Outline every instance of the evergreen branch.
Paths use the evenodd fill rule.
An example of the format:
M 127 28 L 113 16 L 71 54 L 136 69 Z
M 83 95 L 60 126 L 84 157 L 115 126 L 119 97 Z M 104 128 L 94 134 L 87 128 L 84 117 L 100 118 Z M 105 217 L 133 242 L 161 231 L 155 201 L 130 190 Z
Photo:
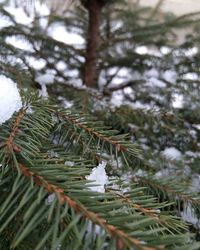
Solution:
M 152 203 L 152 207 L 141 204 L 138 203 L 142 201 L 139 199 L 137 203 L 137 197 L 135 200 L 135 193 L 132 194 L 132 191 L 123 193 L 119 192 L 117 192 L 113 189 L 111 189 L 107 188 L 107 191 L 111 193 L 115 196 L 120 198 L 126 203 L 127 203 L 137 211 L 143 214 L 152 219 L 167 231 L 173 234 L 173 231 L 180 232 L 183 230 L 186 230 L 186 226 L 184 226 L 180 220 L 180 224 L 177 223 L 177 218 L 173 217 L 174 216 L 169 216 L 162 214 L 161 209 L 165 207 L 169 207 L 170 205 L 171 204 L 163 203 L 159 203 L 159 208 L 156 203 Z M 150 199 L 150 198 L 151 197 L 147 198 Z M 151 199 L 154 200 L 154 198 Z
M 120 218 L 116 217 L 116 215 L 111 218 L 107 216 L 103 218 L 98 212 L 100 208 L 94 212 L 93 212 L 87 208 L 79 201 L 70 197 L 72 195 L 66 194 L 66 190 L 59 186 L 58 182 L 53 181 L 53 183 L 46 178 L 45 175 L 40 175 L 38 171 L 40 169 L 34 167 L 35 170 L 32 170 L 28 167 L 23 164 L 19 163 L 18 168 L 24 176 L 34 182 L 38 186 L 44 189 L 50 194 L 54 193 L 58 197 L 59 203 L 62 207 L 65 203 L 74 210 L 78 214 L 86 219 L 89 219 L 93 224 L 98 225 L 106 231 L 112 238 L 117 240 L 117 245 L 124 246 L 122 247 L 134 245 L 136 249 L 147 250 L 163 249 L 164 248 L 157 245 L 162 245 L 162 243 L 156 245 L 151 247 L 145 246 L 143 245 L 143 241 L 139 239 L 133 235 L 129 235 L 124 229 L 120 229 L 112 224 L 109 223 L 109 220 L 120 221 Z M 148 219 L 143 219 L 143 220 L 141 216 L 140 220 L 132 224 L 136 226 L 136 230 L 141 219 L 141 226 L 143 221 L 145 222 Z M 129 200 L 124 203 L 122 200 L 122 206 L 126 204 L 130 204 Z M 172 229 L 173 231 L 177 227 L 177 223 L 174 223 L 174 227 Z M 51 170 L 49 168 L 45 172 L 47 172 L 47 176 L 50 176 L 48 172 Z M 136 206 L 134 210 L 140 209 L 142 207 Z M 106 204 L 102 203 L 102 205 L 106 210 Z M 158 228 L 156 229 L 159 231 L 162 229 Z M 155 221 L 156 225 L 159 221 Z M 135 214 L 136 218 L 139 215 Z M 110 207 L 109 202 L 107 205 Z M 150 229 L 155 231 L 152 228 Z M 58 165 L 58 163 L 54 166 Z M 44 170 L 42 171 L 44 174 Z M 105 219 L 107 217 L 109 219 Z M 34 172 L 37 171 L 38 173 Z M 154 217 L 153 220 L 154 222 Z
M 125 135 L 116 135 L 116 131 L 111 130 L 107 130 L 107 132 L 101 124 L 100 129 L 96 129 L 95 127 L 99 128 L 97 127 L 100 125 L 95 124 L 95 122 L 90 120 L 91 121 L 87 121 L 82 115 L 82 119 L 79 115 L 75 115 L 68 112 L 62 113 L 61 112 L 57 115 L 65 119 L 70 123 L 75 126 L 84 131 L 91 136 L 96 139 L 103 142 L 103 143 L 107 143 L 115 148 L 117 152 L 125 152 L 136 157 L 138 157 L 138 151 L 135 146 L 134 144 L 122 140 L 127 136 Z
M 20 243 L 37 225 L 31 226 L 34 220 L 39 216 L 42 211 L 46 211 L 40 219 L 40 221 L 44 221 L 49 211 L 43 203 L 42 195 L 46 196 L 45 191 L 50 194 L 55 193 L 59 200 L 58 209 L 62 206 L 67 205 L 79 216 L 73 219 L 77 221 L 81 215 L 87 220 L 91 221 L 94 225 L 98 225 L 108 233 L 111 237 L 110 241 L 116 240 L 116 244 L 122 248 L 128 247 L 132 245 L 137 249 L 161 249 L 161 245 L 165 245 L 182 244 L 183 238 L 185 243 L 186 236 L 179 233 L 174 236 L 168 231 L 172 235 L 161 236 L 159 240 L 155 244 L 155 238 L 164 230 L 154 218 L 148 217 L 145 210 L 141 211 L 142 207 L 138 206 L 132 207 L 130 202 L 122 199 L 114 197 L 109 194 L 98 194 L 87 190 L 87 186 L 88 182 L 84 180 L 92 166 L 85 165 L 82 157 L 79 164 L 69 167 L 63 163 L 65 159 L 60 159 L 62 155 L 66 155 L 63 148 L 61 151 L 57 145 L 53 145 L 60 153 L 59 159 L 49 157 L 47 151 L 53 149 L 48 138 L 53 131 L 51 130 L 53 122 L 51 116 L 53 113 L 57 113 L 56 107 L 50 107 L 43 105 L 41 110 L 41 103 L 32 103 L 34 111 L 33 114 L 26 114 L 19 124 L 18 115 L 10 132 L 15 131 L 15 135 L 12 140 L 17 142 L 17 146 L 21 148 L 20 152 L 8 152 L 13 155 L 7 162 L 3 150 L 0 155 L 2 164 L 6 169 L 10 168 L 14 174 L 13 170 L 18 170 L 24 177 L 19 181 L 17 177 L 10 197 L 15 196 L 14 210 L 10 217 L 6 219 L 6 214 L 13 205 L 13 203 L 9 203 L 9 199 L 2 203 L 1 207 L 3 214 L 0 215 L 4 222 L 0 230 L 4 230 L 11 219 L 18 213 L 20 208 L 25 200 L 18 206 L 17 205 L 22 194 L 29 184 L 23 185 L 25 179 L 30 180 L 32 192 L 37 192 L 35 185 L 39 187 L 39 198 L 33 198 L 33 204 L 37 203 L 40 198 L 39 211 L 31 210 L 31 205 L 26 205 L 29 216 L 33 212 L 33 218 L 30 222 L 26 219 L 23 223 L 23 225 L 15 237 L 14 246 Z M 110 132 L 102 133 L 104 127 L 96 123 L 89 121 L 82 116 L 74 115 L 72 123 L 75 131 L 80 122 L 85 127 L 90 129 L 93 124 L 98 137 L 100 135 L 104 138 L 109 138 Z M 52 230 L 56 230 L 59 221 L 61 216 L 57 215 L 55 223 L 51 225 L 45 236 L 45 240 L 50 237 Z M 146 208 L 152 205 L 152 197 L 143 196 L 141 193 L 134 198 L 141 196 L 141 202 L 145 203 Z M 114 137 L 112 132 L 111 140 L 119 142 L 124 136 L 118 137 Z M 64 112 L 63 125 L 69 125 Z M 16 127 L 20 128 L 21 132 L 16 138 Z M 179 222 L 175 221 L 174 227 L 179 229 Z M 36 154 L 33 148 L 34 144 L 37 148 Z M 5 124 L 1 133 L 4 133 L 6 125 Z M 126 218 L 126 222 L 123 226 L 123 218 Z M 4 211 L 7 203 L 10 206 Z M 31 196 L 27 194 L 23 196 L 30 198 Z M 27 129 L 27 122 L 29 122 L 29 126 Z M 90 135 L 90 130 L 86 132 Z M 24 138 L 29 138 L 25 142 Z M 120 211 L 125 207 L 125 211 Z M 57 241 L 53 241 L 54 246 Z M 74 119 L 78 124 L 74 123 Z M 46 137 L 45 141 L 42 137 Z M 53 207 L 57 203 L 53 203 Z M 3 176 L 6 176 L 4 171 Z M 18 189 L 21 190 L 18 194 Z
M 141 185 L 145 185 L 145 187 L 150 187 L 150 191 L 156 190 L 160 191 L 165 194 L 165 198 L 167 198 L 168 197 L 171 201 L 171 199 L 174 201 L 182 201 L 190 203 L 194 206 L 196 207 L 200 205 L 200 200 L 198 199 L 196 199 L 190 195 L 186 194 L 183 194 L 185 193 L 178 190 L 176 190 L 176 188 L 171 187 L 170 183 L 169 185 L 164 184 L 161 182 L 151 178 L 147 178 L 139 176 L 135 176 L 134 178 L 133 176 L 133 181 L 140 184 Z M 177 185 L 176 183 L 173 184 Z

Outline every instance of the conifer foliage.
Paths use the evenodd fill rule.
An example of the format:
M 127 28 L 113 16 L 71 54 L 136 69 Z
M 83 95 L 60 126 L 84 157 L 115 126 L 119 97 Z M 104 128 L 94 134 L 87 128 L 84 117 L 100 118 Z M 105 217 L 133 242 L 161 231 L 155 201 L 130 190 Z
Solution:
M 9 119 L 0 126 L 0 249 L 5 250 L 11 249 L 22 250 L 34 249 L 39 250 L 77 249 L 118 250 L 126 249 L 151 250 L 171 249 L 176 250 L 200 249 L 195 224 L 193 227 L 184 221 L 184 211 L 191 211 L 197 219 L 200 214 L 199 208 L 200 202 L 198 192 L 192 193 L 189 187 L 185 164 L 190 168 L 190 174 L 197 174 L 198 158 L 194 158 L 197 162 L 187 160 L 163 159 L 167 153 L 166 146 L 175 146 L 184 152 L 198 151 L 199 133 L 195 138 L 191 133 L 192 123 L 186 109 L 177 110 L 172 108 L 169 113 L 173 91 L 177 89 L 184 92 L 188 79 L 177 87 L 176 83 L 180 78 L 170 82 L 159 75 L 160 80 L 166 83 L 165 90 L 152 88 L 148 98 L 145 94 L 149 91 L 146 78 L 141 77 L 148 70 L 155 68 L 165 71 L 176 69 L 177 75 L 197 70 L 198 61 L 195 55 L 189 57 L 194 67 L 188 66 L 184 56 L 180 53 L 194 45 L 198 37 L 188 36 L 192 44 L 184 42 L 180 50 L 172 48 L 173 32 L 172 27 L 197 24 L 199 13 L 193 13 L 180 18 L 170 17 L 158 24 L 162 16 L 159 11 L 159 4 L 154 10 L 140 7 L 137 3 L 127 10 L 125 1 L 119 1 L 83 0 L 76 8 L 64 10 L 59 15 L 59 7 L 52 8 L 48 15 L 40 16 L 37 7 L 31 24 L 25 25 L 21 23 L 8 7 L 8 1 L 1 3 L 0 8 L 1 17 L 7 22 L 0 29 L 0 74 L 17 82 L 23 106 Z M 73 45 L 52 38 L 51 28 L 63 24 L 69 31 L 74 30 L 86 41 L 85 45 Z M 91 52 L 93 27 L 88 13 L 96 5 L 100 5 L 101 21 L 97 19 L 98 25 L 94 39 L 98 39 L 92 55 L 88 59 L 88 52 Z M 161 56 L 139 53 L 137 47 L 146 45 L 151 50 L 153 46 L 160 50 L 165 46 L 175 53 Z M 125 91 L 127 87 L 135 94 L 137 100 L 157 104 L 157 109 L 138 109 L 131 106 L 134 98 Z M 112 106 L 112 93 L 120 90 L 127 105 L 122 105 L 117 108 Z M 115 78 L 124 66 L 128 69 L 132 79 L 125 79 L 117 85 L 113 85 Z M 28 46 L 22 48 L 12 43 L 12 37 L 17 38 Z M 163 93 L 164 101 L 159 101 L 154 98 L 156 93 Z M 163 174 L 167 167 L 169 173 L 179 173 L 178 177 Z M 89 87 L 100 86 L 98 91 L 80 84 L 80 79 Z M 49 97 L 43 95 L 48 83 L 53 83 L 48 88 Z M 196 97 L 188 94 L 188 100 Z M 197 89 L 195 82 L 189 82 Z M 91 57 L 93 72 L 89 72 L 91 68 Z M 21 7 L 20 1 L 15 7 Z M 196 123 L 200 120 L 197 116 Z

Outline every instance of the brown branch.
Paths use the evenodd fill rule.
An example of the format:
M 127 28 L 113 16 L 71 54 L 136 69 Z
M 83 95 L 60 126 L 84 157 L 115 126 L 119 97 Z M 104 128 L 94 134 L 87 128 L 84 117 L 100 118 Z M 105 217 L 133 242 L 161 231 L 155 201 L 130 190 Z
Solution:
M 19 127 L 21 122 L 24 117 L 24 116 L 26 113 L 27 108 L 22 108 L 19 112 L 14 123 L 12 130 L 9 136 L 4 145 L 7 149 L 9 153 L 10 152 L 13 150 L 16 152 L 19 152 L 20 151 L 20 147 L 19 149 L 14 143 L 14 140 L 16 136 L 16 135 L 19 131 Z
M 145 82 L 142 80 L 133 80 L 135 81 L 131 81 L 124 83 L 113 86 L 108 87 L 104 89 L 104 94 L 110 94 L 112 92 L 124 89 L 124 88 L 138 84 L 142 83 L 141 84 Z
M 36 185 L 44 187 L 47 191 L 49 194 L 54 193 L 58 196 L 59 202 L 62 205 L 66 203 L 73 209 L 74 209 L 76 213 L 81 213 L 83 214 L 85 218 L 89 219 L 93 223 L 102 227 L 105 231 L 111 235 L 111 237 L 116 237 L 118 249 L 123 249 L 127 244 L 127 242 L 131 243 L 134 246 L 139 250 L 155 250 L 160 248 L 155 248 L 143 246 L 141 241 L 128 235 L 128 234 L 114 226 L 110 224 L 108 224 L 106 220 L 94 212 L 88 211 L 86 207 L 74 200 L 64 193 L 64 190 L 50 183 L 41 176 L 37 175 L 37 174 L 32 172 L 25 166 L 21 164 L 19 164 L 19 168 L 24 176 L 28 177 L 32 177 L 34 182 Z

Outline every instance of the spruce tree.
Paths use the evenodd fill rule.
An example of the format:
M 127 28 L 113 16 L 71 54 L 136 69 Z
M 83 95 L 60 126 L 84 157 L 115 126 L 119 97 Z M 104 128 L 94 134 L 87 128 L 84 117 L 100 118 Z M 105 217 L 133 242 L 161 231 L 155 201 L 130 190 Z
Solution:
M 7 0 L 0 4 L 1 17 L 8 22 L 0 30 L 0 67 L 2 76 L 17 83 L 22 101 L 22 107 L 9 119 L 0 125 L 0 249 L 26 249 L 73 249 L 138 249 L 143 250 L 166 249 L 199 249 L 198 234 L 198 225 L 184 222 L 184 214 L 192 213 L 196 221 L 199 217 L 199 190 L 191 190 L 191 183 L 199 173 L 199 127 L 198 80 L 194 78 L 199 75 L 199 12 L 192 13 L 178 18 L 172 15 L 160 13 L 158 4 L 155 9 L 140 7 L 137 2 L 129 5 L 124 1 L 106 1 L 99 0 L 88 1 L 82 0 L 79 5 L 65 11 L 60 15 L 58 10 L 52 8 L 48 15 L 42 16 L 35 12 L 33 21 L 29 25 L 21 24 L 9 8 Z M 86 41 L 82 47 L 52 39 L 49 30 L 61 24 L 69 31 L 77 32 Z M 176 45 L 176 30 L 190 25 L 192 33 L 188 35 L 182 44 Z M 166 148 L 178 150 L 185 157 L 166 159 Z M 185 98 L 180 109 L 173 106 L 174 93 Z M 112 105 L 112 99 L 117 92 L 123 97 L 123 104 L 118 107 Z M 98 16 L 98 26 L 92 28 L 91 12 L 93 8 L 102 16 Z M 29 46 L 23 48 L 12 44 L 11 37 L 16 37 Z M 97 41 L 93 53 L 91 49 L 92 34 Z M 49 98 L 40 97 L 47 85 Z M 119 73 L 125 68 L 129 74 L 124 76 Z M 140 48 L 149 48 L 147 53 L 140 52 Z M 31 14 L 26 4 L 23 9 Z M 177 75 L 168 77 L 170 71 Z M 20 0 L 15 7 L 22 7 Z M 90 87 L 99 86 L 99 90 L 86 87 Z M 91 58 L 87 55 L 91 52 Z

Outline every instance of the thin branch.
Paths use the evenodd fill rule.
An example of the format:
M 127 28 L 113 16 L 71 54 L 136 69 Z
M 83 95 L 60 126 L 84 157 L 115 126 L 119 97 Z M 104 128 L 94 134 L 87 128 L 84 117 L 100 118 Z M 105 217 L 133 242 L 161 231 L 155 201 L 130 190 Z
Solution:
M 136 80 L 132 81 L 134 80 L 124 83 L 113 86 L 107 87 L 109 88 L 104 89 L 104 93 L 106 94 L 110 93 L 109 94 L 112 92 L 124 89 L 124 88 L 134 85 L 138 84 L 142 83 L 141 84 L 145 82 L 142 80 Z
M 148 186 L 152 187 L 165 192 L 169 196 L 171 195 L 175 199 L 179 198 L 181 201 L 190 202 L 195 205 L 200 205 L 200 201 L 199 199 L 197 200 L 192 197 L 192 196 L 185 194 L 179 192 L 164 184 L 156 182 L 156 181 L 139 176 L 134 176 L 136 177 L 133 177 L 134 182 L 139 182 L 147 185 Z
M 14 140 L 16 136 L 16 135 L 19 131 L 19 128 L 20 124 L 24 117 L 26 113 L 26 111 L 28 107 L 24 108 L 22 108 L 19 112 L 14 123 L 14 125 L 10 134 L 4 145 L 7 149 L 9 153 L 10 152 L 13 150 L 17 152 L 21 151 L 20 150 L 14 143 Z

